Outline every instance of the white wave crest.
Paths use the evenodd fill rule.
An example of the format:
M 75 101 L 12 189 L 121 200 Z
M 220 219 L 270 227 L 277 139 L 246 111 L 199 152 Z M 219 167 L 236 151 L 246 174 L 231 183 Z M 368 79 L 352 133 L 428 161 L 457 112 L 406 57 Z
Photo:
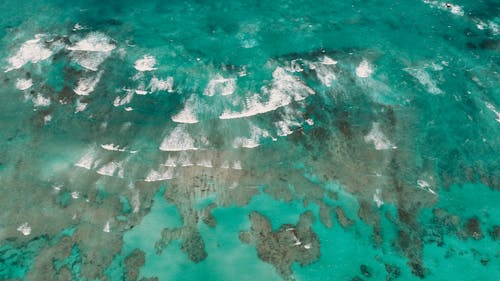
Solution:
M 112 50 L 114 50 L 116 46 L 112 43 L 111 39 L 104 34 L 99 32 L 91 32 L 84 38 L 76 43 L 75 45 L 66 47 L 68 50 L 72 51 L 71 56 L 75 62 L 83 67 L 92 71 L 97 71 L 100 64 L 106 60 L 109 56 Z
M 174 178 L 174 170 L 169 168 L 164 171 L 159 171 L 151 170 L 146 177 L 144 181 L 149 182 L 161 181 L 170 179 Z
M 35 63 L 48 59 L 52 55 L 52 51 L 44 46 L 41 40 L 44 34 L 37 34 L 34 39 L 29 40 L 22 44 L 16 53 L 16 54 L 8 58 L 9 65 L 4 72 L 8 72 L 12 70 L 21 68 L 23 66 L 28 62 Z
M 30 88 L 33 84 L 32 79 L 28 79 L 18 78 L 15 85 L 17 89 L 21 90 L 25 90 Z
M 150 55 L 145 55 L 140 59 L 136 60 L 134 66 L 136 70 L 141 72 L 150 71 L 156 70 L 158 68 L 155 68 L 156 62 L 156 58 Z
M 179 123 L 184 123 L 191 124 L 198 123 L 198 120 L 194 112 L 194 107 L 196 106 L 197 102 L 196 98 L 193 94 L 186 102 L 184 105 L 184 109 L 175 115 L 171 117 L 172 121 Z
M 50 98 L 44 96 L 40 94 L 36 94 L 38 95 L 32 99 L 32 101 L 35 107 L 45 107 L 50 105 L 51 103 Z
M 217 74 L 214 78 L 210 80 L 207 86 L 204 91 L 204 95 L 210 96 L 214 96 L 217 92 L 218 93 L 223 96 L 231 95 L 235 90 L 236 88 L 236 80 L 233 78 L 225 78 L 219 74 Z
M 367 142 L 373 142 L 376 150 L 396 149 L 397 147 L 389 141 L 385 135 L 382 132 L 380 128 L 380 124 L 378 122 L 374 122 L 373 124 L 372 122 L 372 128 L 370 132 L 363 139 Z
M 179 125 L 166 137 L 164 139 L 161 144 L 159 149 L 163 151 L 177 151 L 194 150 L 198 149 L 194 146 L 194 140 L 189 134 L 186 130 L 184 126 Z
M 84 96 L 88 95 L 92 92 L 94 91 L 95 87 L 98 83 L 100 80 L 102 75 L 102 71 L 100 71 L 96 75 L 84 78 L 80 78 L 77 86 L 74 90 L 74 92 L 78 95 Z
M 404 68 L 406 69 L 402 69 L 418 80 L 419 83 L 424 86 L 429 93 L 437 95 L 439 94 L 443 94 L 442 90 L 438 88 L 436 83 L 431 77 L 428 72 L 423 69 L 419 68 Z
M 262 102 L 260 94 L 255 94 L 246 100 L 245 108 L 240 112 L 234 112 L 226 110 L 219 118 L 222 119 L 231 119 L 248 117 L 276 110 L 281 107 L 289 105 L 293 101 L 299 101 L 304 99 L 308 96 L 314 94 L 313 90 L 307 86 L 301 81 L 289 74 L 282 67 L 277 67 L 273 74 L 273 83 L 270 89 L 264 89 L 264 92 L 268 94 L 268 102 Z
M 169 77 L 165 80 L 161 79 L 156 78 L 158 77 L 153 77 L 150 82 L 149 86 L 147 87 L 149 88 L 151 92 L 160 91 L 166 91 L 170 93 L 173 92 L 173 77 Z
M 366 78 L 372 75 L 373 71 L 372 67 L 371 66 L 367 60 L 363 60 L 357 67 L 355 71 L 357 76 L 361 78 Z

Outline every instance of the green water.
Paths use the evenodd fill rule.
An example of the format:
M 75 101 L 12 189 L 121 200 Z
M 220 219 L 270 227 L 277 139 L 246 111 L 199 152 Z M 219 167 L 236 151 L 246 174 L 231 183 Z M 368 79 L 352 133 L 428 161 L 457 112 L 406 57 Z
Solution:
M 5 1 L 0 4 L 0 207 L 0 280 L 428 280 L 499 280 L 500 272 L 500 74 L 500 2 L 493 0 L 444 2 L 424 0 L 402 1 L 59 1 Z

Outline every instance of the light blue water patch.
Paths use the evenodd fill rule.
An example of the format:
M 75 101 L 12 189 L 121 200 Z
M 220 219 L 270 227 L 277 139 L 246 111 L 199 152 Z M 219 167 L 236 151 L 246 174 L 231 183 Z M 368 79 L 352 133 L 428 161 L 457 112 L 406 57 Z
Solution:
M 497 281 L 499 277 L 500 265 L 498 254 L 499 243 L 491 240 L 491 238 L 487 237 L 480 241 L 475 241 L 471 239 L 465 241 L 455 236 L 444 236 L 445 246 L 439 246 L 435 244 L 426 244 L 424 247 L 424 261 L 430 272 L 426 278 L 429 280 L 436 280 L 451 281 L 455 280 L 474 281 L 478 280 L 491 281 Z
M 125 252 L 128 252 L 138 248 L 154 256 L 154 243 L 160 238 L 162 230 L 167 227 L 172 228 L 178 227 L 182 225 L 182 222 L 176 207 L 165 200 L 163 196 L 164 189 L 162 187 L 159 192 L 157 192 L 154 198 L 154 203 L 149 214 L 142 220 L 140 224 L 124 234 L 124 244 Z
M 439 192 L 440 197 L 439 202 L 436 207 L 444 209 L 453 214 L 459 215 L 464 220 L 468 219 L 474 216 L 478 217 L 482 224 L 486 224 L 487 226 L 500 225 L 500 208 L 497 206 L 500 201 L 500 193 L 488 187 L 481 184 L 465 184 L 450 187 L 448 190 L 443 190 Z
M 500 224 L 499 159 L 500 144 L 499 7 L 498 0 L 412 1 L 249 0 L 187 1 L 3 0 L 0 5 L 0 207 L 0 280 L 49 273 L 32 265 L 43 248 L 50 252 L 62 237 L 73 240 L 72 255 L 56 263 L 57 269 L 71 266 L 73 279 L 91 280 L 104 273 L 110 281 L 124 280 L 126 258 L 135 248 L 144 251 L 147 263 L 140 269 L 141 277 L 157 276 L 161 280 L 281 280 L 273 266 L 259 259 L 255 247 L 242 243 L 237 235 L 251 227 L 248 216 L 254 210 L 268 218 L 275 230 L 285 223 L 296 224 L 303 211 L 313 211 L 316 220 L 313 227 L 321 243 L 321 258 L 309 266 L 292 265 L 297 280 L 389 280 L 389 270 L 397 280 L 415 280 L 408 263 L 421 264 L 428 280 L 494 280 L 500 276 L 497 233 Z M 154 248 L 164 228 L 200 231 L 208 257 L 194 264 L 182 249 L 182 239 L 171 242 L 159 256 Z M 230 192 L 214 182 L 265 187 L 278 183 L 287 192 L 301 189 L 300 199 L 293 193 L 290 202 L 275 199 L 261 190 L 245 207 L 224 192 Z M 132 181 L 140 187 L 153 170 L 168 178 L 165 182 L 182 185 L 166 202 L 162 191 L 153 196 L 127 188 Z M 92 249 L 97 235 L 85 235 L 89 229 L 100 232 L 110 220 L 109 249 L 123 248 L 110 265 L 95 266 L 86 257 L 108 261 L 108 249 Z M 340 207 L 354 224 L 343 229 L 332 209 L 333 228 L 320 224 L 318 199 L 331 208 Z M 461 218 L 455 230 L 435 223 L 435 210 Z M 475 217 L 483 235 L 481 240 L 463 237 L 464 223 Z M 225 205 L 211 211 L 218 225 L 212 228 L 204 224 L 204 208 L 215 202 Z M 369 206 L 376 223 L 359 219 L 360 207 Z M 176 151 L 160 150 L 166 136 L 182 131 L 171 139 Z M 372 196 L 378 187 L 386 204 L 376 208 Z M 402 246 L 404 233 L 423 247 Z M 420 179 L 428 188 L 437 194 L 416 189 Z M 377 226 L 383 241 L 373 241 L 373 232 Z M 139 65 L 144 57 L 152 58 L 152 66 Z M 220 119 L 228 111 L 242 118 Z M 380 132 L 369 133 L 375 122 L 380 125 Z M 152 208 L 140 201 L 153 199 Z M 28 233 L 17 229 L 26 222 Z M 164 165 L 169 158 L 176 164 Z M 170 202 L 185 202 L 178 207 Z M 187 146 L 197 150 L 181 151 Z

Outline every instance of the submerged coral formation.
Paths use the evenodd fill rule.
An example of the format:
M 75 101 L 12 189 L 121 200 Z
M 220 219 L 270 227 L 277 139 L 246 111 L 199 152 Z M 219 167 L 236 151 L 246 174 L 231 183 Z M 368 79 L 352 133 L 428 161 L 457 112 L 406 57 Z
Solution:
M 0 280 L 282 280 L 467 280 L 465 270 L 476 280 L 494 280 L 499 270 L 500 200 L 498 71 L 492 54 L 497 50 L 498 22 L 482 14 L 482 3 L 446 6 L 433 0 L 415 3 L 415 13 L 405 18 L 382 18 L 390 9 L 398 15 L 407 14 L 406 4 L 356 3 L 285 1 L 277 3 L 156 3 L 134 3 L 132 12 L 124 1 L 94 6 L 30 2 L 32 8 L 21 11 L 7 0 L 1 10 L 6 14 L 17 10 L 21 15 L 2 17 L 0 99 L 0 193 Z M 429 26 L 442 26 L 441 18 L 465 33 L 451 37 L 449 28 L 429 30 Z M 52 12 L 33 15 L 38 10 Z

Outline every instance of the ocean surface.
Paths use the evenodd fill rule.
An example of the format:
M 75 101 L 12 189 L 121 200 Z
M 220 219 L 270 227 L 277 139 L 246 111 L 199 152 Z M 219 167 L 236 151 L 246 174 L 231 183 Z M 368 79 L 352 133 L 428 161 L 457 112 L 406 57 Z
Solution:
M 151 281 L 189 280 L 240 281 L 266 280 L 337 281 L 383 280 L 500 281 L 500 0 L 409 0 L 325 1 L 321 0 L 231 1 L 115 1 L 5 0 L 0 3 L 0 280 Z

